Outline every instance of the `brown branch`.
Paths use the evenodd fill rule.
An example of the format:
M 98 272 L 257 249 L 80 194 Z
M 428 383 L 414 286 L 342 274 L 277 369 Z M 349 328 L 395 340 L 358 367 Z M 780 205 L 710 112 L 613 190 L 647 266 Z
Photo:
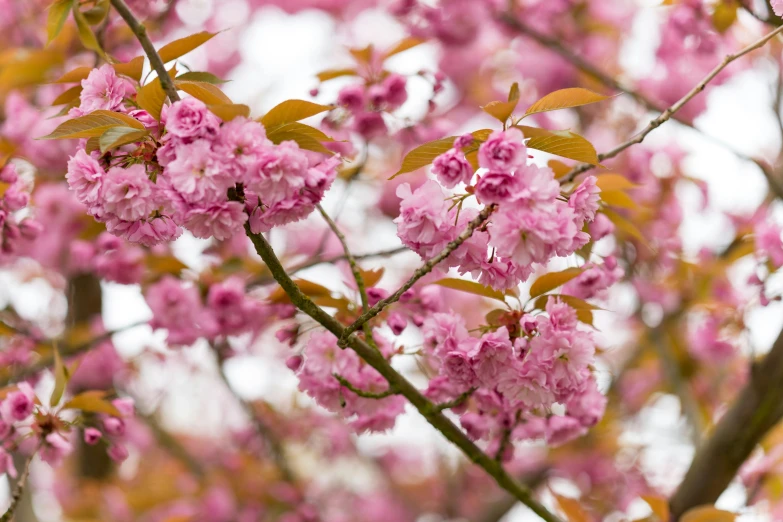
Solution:
M 54 353 L 42 357 L 38 361 L 15 372 L 9 372 L 0 374 L 0 388 L 13 384 L 39 372 L 48 369 L 54 365 Z M 83 343 L 71 346 L 66 346 L 59 349 L 61 357 L 66 358 L 73 357 L 84 353 L 88 351 L 96 345 L 111 338 L 114 334 L 122 332 L 135 327 L 147 324 L 147 322 L 138 322 L 117 330 L 109 331 L 97 336 L 91 340 Z
M 169 75 L 162 60 L 158 54 L 147 34 L 145 26 L 138 21 L 123 0 L 111 0 L 112 5 L 124 20 L 134 34 L 141 45 L 150 62 L 151 66 L 156 72 L 160 80 L 161 85 L 169 98 L 172 102 L 180 100 L 174 84 Z
M 14 488 L 9 506 L 4 514 L 0 518 L 0 522 L 10 522 L 12 519 L 22 497 L 30 471 L 30 465 L 36 452 L 33 452 L 27 460 L 21 475 Z
M 704 504 L 713 504 L 733 479 L 742 463 L 746 460 L 766 433 L 783 418 L 783 332 L 781 332 L 768 355 L 759 363 L 754 363 L 751 368 L 750 379 L 729 410 L 723 415 L 710 436 L 697 451 L 683 481 L 669 502 L 674 520 L 693 507 Z
M 614 78 L 577 54 L 562 44 L 560 40 L 539 32 L 513 16 L 509 13 L 502 13 L 499 17 L 500 22 L 558 54 L 572 65 L 609 88 L 626 93 L 641 105 L 650 111 L 662 113 L 664 109 L 655 102 L 640 92 L 633 89 Z M 729 151 L 744 161 L 752 162 L 760 168 L 766 177 L 770 179 L 772 175 L 769 167 L 758 160 L 737 150 L 730 145 L 698 128 L 691 122 L 684 118 L 674 115 L 672 119 L 700 133 L 704 138 Z M 783 188 L 778 188 L 776 179 L 776 186 L 779 190 L 779 194 L 783 197 Z
M 502 465 L 487 455 L 471 440 L 413 385 L 392 367 L 382 354 L 358 337 L 346 335 L 347 328 L 308 298 L 288 275 L 270 245 L 262 235 L 252 233 L 248 224 L 245 225 L 246 231 L 256 250 L 268 267 L 275 278 L 297 308 L 319 323 L 338 338 L 343 338 L 349 347 L 386 379 L 390 387 L 399 391 L 420 413 L 432 426 L 463 451 L 468 458 L 486 471 L 503 488 L 547 522 L 560 522 L 559 518 L 548 510 L 534 498 L 532 492 L 509 475 Z M 491 211 L 485 210 L 485 220 Z
M 764 45 L 775 36 L 783 31 L 783 25 L 734 54 L 730 54 L 683 97 L 656 117 L 643 129 L 632 138 L 620 144 L 613 149 L 598 155 L 599 162 L 614 157 L 633 145 L 640 143 L 654 130 L 670 119 L 687 103 L 706 88 L 707 84 L 711 81 L 726 67 L 732 62 Z M 584 163 L 575 167 L 560 180 L 564 183 L 573 181 L 578 175 L 593 169 L 596 165 Z M 769 173 L 760 161 L 752 160 L 763 169 L 765 174 L 769 179 Z M 778 195 L 783 197 L 783 191 Z M 775 185 L 774 189 L 779 188 Z

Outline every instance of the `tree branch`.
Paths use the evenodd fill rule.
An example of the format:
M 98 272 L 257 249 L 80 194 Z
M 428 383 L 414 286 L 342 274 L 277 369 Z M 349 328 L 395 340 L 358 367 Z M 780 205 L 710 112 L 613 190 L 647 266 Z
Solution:
M 348 338 L 368 321 L 379 314 L 385 307 L 395 302 L 420 279 L 433 270 L 436 265 L 445 259 L 465 241 L 470 238 L 474 231 L 483 224 L 497 207 L 497 205 L 491 205 L 484 208 L 473 220 L 469 222 L 466 228 L 456 239 L 452 241 L 437 255 L 426 262 L 414 272 L 413 276 L 392 295 L 380 301 L 364 313 L 342 332 L 339 337 L 338 346 L 345 347 L 348 343 Z
M 669 502 L 674 521 L 689 509 L 699 505 L 714 503 L 732 480 L 740 466 L 749 456 L 763 437 L 783 416 L 783 332 L 781 332 L 768 355 L 759 363 L 754 363 L 751 368 L 750 379 L 729 410 L 723 415 L 710 436 L 698 449 L 682 482 Z
M 22 497 L 30 471 L 30 465 L 36 452 L 33 452 L 27 460 L 21 475 L 14 488 L 9 506 L 4 514 L 0 518 L 0 522 L 10 522 L 12 519 Z
M 349 381 L 337 373 L 333 373 L 334 378 L 344 387 L 358 396 L 363 398 L 376 399 L 381 399 L 389 397 L 398 393 L 399 392 L 390 386 L 386 391 L 377 393 L 365 391 L 357 388 Z
M 734 54 L 727 55 L 721 63 L 717 66 L 684 96 L 674 104 L 665 110 L 657 117 L 651 120 L 649 124 L 632 138 L 622 143 L 609 151 L 598 155 L 599 162 L 614 157 L 628 148 L 643 141 L 647 135 L 667 121 L 687 103 L 706 88 L 707 84 L 715 78 L 724 68 L 737 59 L 763 46 L 775 36 L 783 31 L 783 25 L 772 31 L 760 39 Z M 575 167 L 561 179 L 561 183 L 573 181 L 578 175 L 593 169 L 595 165 L 584 163 Z M 754 160 L 765 171 L 765 175 L 769 176 L 761 163 Z M 783 193 L 778 195 L 783 197 Z M 779 188 L 775 185 L 774 189 Z
M 337 337 L 345 339 L 347 345 L 385 378 L 391 387 L 399 391 L 425 418 L 430 424 L 464 452 L 469 459 L 484 469 L 503 488 L 547 522 L 561 522 L 559 518 L 533 498 L 532 492 L 509 475 L 500 463 L 495 461 L 487 455 L 425 397 L 412 384 L 393 368 L 380 353 L 358 337 L 345 335 L 347 329 L 337 320 L 319 307 L 303 293 L 288 275 L 270 245 L 262 235 L 252 233 L 248 224 L 245 224 L 246 232 L 253 243 L 256 250 L 268 267 L 275 278 L 297 308 L 318 322 Z M 493 207 L 488 207 L 483 212 L 483 219 L 487 218 Z M 479 221 L 473 227 L 479 226 Z
M 138 21 L 123 0 L 111 0 L 111 4 L 115 8 L 134 34 L 141 45 L 150 62 L 151 66 L 156 72 L 160 80 L 161 85 L 169 98 L 172 102 L 180 100 L 174 84 L 169 75 L 162 60 L 158 54 L 147 34 L 145 26 Z

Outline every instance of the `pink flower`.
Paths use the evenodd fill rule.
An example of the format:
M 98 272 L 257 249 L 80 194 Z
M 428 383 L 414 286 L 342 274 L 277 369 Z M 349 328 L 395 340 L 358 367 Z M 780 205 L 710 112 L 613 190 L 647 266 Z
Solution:
M 397 225 L 397 234 L 404 244 L 424 257 L 429 257 L 441 250 L 454 234 L 454 229 L 445 198 L 440 186 L 434 181 L 429 180 L 412 193 L 407 183 L 400 185 L 397 190 L 397 194 L 402 200 L 400 206 L 400 214 L 394 221 Z
M 304 187 L 308 168 L 308 159 L 295 141 L 285 141 L 277 146 L 264 149 L 259 156 L 257 170 L 251 173 L 247 181 L 249 189 L 259 195 L 263 203 L 268 206 L 293 197 Z
M 780 16 L 778 17 L 783 16 L 783 0 L 771 0 L 770 3 L 771 6 L 775 15 Z
M 2 413 L 2 417 L 6 422 L 11 423 L 18 421 L 24 421 L 32 414 L 35 407 L 35 396 L 34 392 L 28 383 L 23 382 L 18 385 L 17 390 L 8 394 L 0 407 L 0 413 Z
M 44 440 L 44 444 L 40 448 L 39 453 L 41 460 L 54 467 L 58 466 L 62 461 L 73 449 L 72 444 L 65 439 L 60 433 L 55 432 L 47 435 Z
M 236 335 L 248 330 L 259 318 L 263 310 L 258 302 L 246 296 L 244 283 L 239 277 L 232 277 L 220 283 L 211 285 L 207 297 L 207 305 L 217 325 L 219 333 L 226 335 Z
M 158 282 L 148 287 L 145 296 L 146 301 L 153 314 L 153 318 L 150 322 L 150 327 L 154 329 L 164 328 L 168 330 L 167 343 L 177 346 L 193 344 L 197 339 L 210 333 L 208 322 L 204 321 L 205 315 L 198 290 L 195 286 L 186 286 L 178 280 L 170 276 L 165 276 Z
M 394 109 L 399 107 L 407 100 L 406 81 L 405 77 L 395 73 L 393 73 L 384 78 L 382 85 L 385 91 L 385 100 L 388 106 L 387 109 Z
M 175 150 L 175 159 L 165 167 L 165 175 L 171 186 L 175 190 L 189 203 L 194 204 L 210 202 L 225 199 L 228 188 L 234 185 L 237 180 L 231 178 L 224 167 L 223 159 L 212 151 L 210 141 L 203 139 L 199 139 L 190 143 L 178 145 Z
M 148 179 L 144 165 L 134 164 L 126 169 L 115 167 L 111 168 L 104 178 L 101 193 L 101 197 L 105 211 L 115 215 L 120 219 L 127 221 L 135 221 L 146 217 L 159 206 L 157 199 L 157 187 Z
M 781 227 L 767 218 L 759 221 L 755 226 L 754 232 L 755 234 L 755 244 L 757 253 L 760 257 L 769 259 L 776 267 L 783 266 L 783 240 L 781 240 Z
M 220 163 L 222 169 L 227 169 L 231 172 L 229 177 L 233 182 L 249 180 L 249 173 L 253 172 L 257 167 L 260 155 L 273 145 L 266 138 L 265 130 L 261 124 L 246 118 L 239 117 L 222 124 L 217 139 L 212 145 L 215 157 Z
M 446 353 L 443 359 L 443 365 L 442 370 L 452 383 L 464 390 L 474 386 L 478 384 L 478 378 L 471 364 L 470 359 L 465 352 L 457 350 Z
M 219 240 L 225 240 L 236 234 L 242 234 L 242 228 L 247 219 L 243 206 L 237 201 L 225 201 L 221 203 L 214 203 L 204 208 L 195 208 L 189 211 L 187 215 L 185 225 L 196 237 L 205 238 L 213 237 Z
M 516 168 L 525 165 L 527 158 L 526 148 L 523 142 L 524 136 L 518 129 L 513 128 L 506 131 L 496 131 L 491 134 L 487 141 L 480 146 L 478 157 L 480 166 L 494 172 L 510 173 Z
M 11 478 L 17 478 L 17 471 L 14 465 L 13 458 L 4 448 L 0 447 L 0 476 L 7 473 Z
M 109 435 L 117 437 L 122 437 L 125 433 L 125 424 L 123 420 L 116 417 L 107 417 L 103 419 L 103 427 L 105 432 Z
M 337 98 L 337 104 L 353 112 L 359 112 L 364 108 L 365 102 L 364 87 L 359 84 L 354 84 L 343 87 L 340 91 Z
M 127 448 L 123 445 L 115 443 L 109 447 L 107 451 L 107 455 L 115 462 L 120 463 L 127 459 L 129 455 Z
M 83 88 L 80 94 L 80 104 L 79 109 L 85 114 L 99 109 L 113 111 L 121 108 L 123 100 L 133 94 L 134 90 L 130 83 L 126 80 L 117 76 L 112 65 L 105 64 L 99 68 L 91 71 L 86 79 L 82 80 L 81 84 Z
M 597 213 L 593 221 L 588 225 L 588 230 L 592 240 L 597 241 L 613 233 L 615 228 L 613 223 L 604 213 Z
M 514 200 L 516 195 L 521 189 L 519 178 L 508 173 L 498 172 L 490 172 L 481 176 L 475 187 L 475 192 L 479 201 L 484 204 L 502 203 Z
M 367 140 L 370 140 L 388 133 L 388 129 L 381 113 L 377 112 L 361 112 L 355 116 L 354 126 L 357 133 Z
M 198 99 L 190 97 L 173 103 L 169 108 L 166 117 L 166 131 L 179 138 L 194 138 L 209 135 L 214 133 L 218 130 L 219 124 L 219 120 L 207 109 L 205 104 Z
M 546 435 L 547 443 L 553 446 L 561 445 L 585 433 L 586 429 L 574 418 L 567 416 L 560 416 L 554 415 L 548 419 L 546 429 Z
M 458 150 L 453 148 L 439 156 L 434 160 L 431 173 L 435 174 L 441 184 L 447 188 L 453 188 L 460 183 L 469 183 L 473 173 L 473 169 L 469 162 L 465 159 L 464 154 Z
M 84 442 L 89 445 L 94 445 L 98 443 L 102 436 L 101 432 L 97 428 L 89 427 L 84 430 Z
M 135 414 L 135 403 L 133 399 L 129 397 L 125 397 L 112 400 L 112 405 L 119 410 L 121 414 L 125 417 L 133 417 Z
M 573 209 L 576 216 L 577 226 L 581 228 L 580 223 L 589 222 L 593 220 L 596 214 L 598 207 L 600 189 L 596 185 L 596 176 L 589 176 L 579 185 L 569 198 L 568 204 Z
M 501 327 L 497 331 L 489 333 L 481 337 L 476 346 L 470 353 L 470 360 L 474 370 L 479 380 L 483 385 L 491 388 L 496 384 L 501 373 L 509 368 L 511 364 L 510 360 L 513 355 L 512 346 L 506 327 Z

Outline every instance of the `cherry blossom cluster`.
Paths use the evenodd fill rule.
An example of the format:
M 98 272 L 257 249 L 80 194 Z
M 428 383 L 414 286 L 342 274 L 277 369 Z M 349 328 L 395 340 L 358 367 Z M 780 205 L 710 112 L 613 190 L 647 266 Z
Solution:
M 85 443 L 93 445 L 102 441 L 106 444 L 108 456 L 119 463 L 128 457 L 128 452 L 124 444 L 126 433 L 126 420 L 134 416 L 134 402 L 127 398 L 114 399 L 110 404 L 121 417 L 101 413 L 95 416 L 95 426 L 89 426 L 74 422 L 71 416 L 61 416 L 62 408 L 45 408 L 36 396 L 32 387 L 26 382 L 21 382 L 0 401 L 0 474 L 7 473 L 14 478 L 18 475 L 9 452 L 21 449 L 26 452 L 38 451 L 41 460 L 52 466 L 57 466 L 72 452 L 74 447 L 69 433 L 76 427 L 81 427 Z
M 396 192 L 401 199 L 400 214 L 396 219 L 398 235 L 404 244 L 425 258 L 434 256 L 456 237 L 477 214 L 475 209 L 460 210 L 462 201 L 452 204 L 440 186 L 452 188 L 461 183 L 467 185 L 467 195 L 474 194 L 481 205 L 499 205 L 487 227 L 478 230 L 446 259 L 449 266 L 457 267 L 460 273 L 470 273 L 483 284 L 498 289 L 513 288 L 533 274 L 535 263 L 544 264 L 556 256 L 568 256 L 586 244 L 590 238 L 582 228 L 594 219 L 598 206 L 598 190 L 594 176 L 587 177 L 565 200 L 552 170 L 529 163 L 523 135 L 519 129 L 494 132 L 478 149 L 478 165 L 485 170 L 472 185 L 474 170 L 464 153 L 476 140 L 471 134 L 455 139 L 454 147 L 435 159 L 432 170 L 439 182 L 428 181 L 414 191 L 405 183 Z
M 204 103 L 194 98 L 188 98 L 164 108 L 160 124 L 144 111 L 133 108 L 127 101 L 135 92 L 130 82 L 116 75 L 112 67 L 106 65 L 94 71 L 84 80 L 80 106 L 72 110 L 76 116 L 98 110 L 123 112 L 143 123 L 155 139 L 122 147 L 107 155 L 81 148 L 69 161 L 67 179 L 78 200 L 87 206 L 90 214 L 105 224 L 108 231 L 127 240 L 149 246 L 177 239 L 184 227 L 197 237 L 223 240 L 242 232 L 248 217 L 252 232 L 264 232 L 274 227 L 304 218 L 312 212 L 334 180 L 339 159 L 333 157 L 323 160 L 321 155 L 304 152 L 293 140 L 276 145 L 267 139 L 262 125 L 241 116 L 224 123 L 206 108 Z M 242 197 L 229 199 L 228 191 L 242 186 Z
M 351 117 L 349 128 L 367 140 L 380 136 L 388 134 L 388 129 L 383 117 L 383 112 L 391 112 L 400 107 L 407 99 L 406 78 L 398 74 L 390 74 L 378 83 L 357 83 L 343 87 L 338 94 L 337 105 L 345 109 Z
M 15 253 L 19 248 L 21 243 L 27 240 L 33 240 L 40 235 L 43 229 L 43 225 L 35 219 L 28 217 L 24 217 L 24 211 L 30 200 L 30 195 L 14 164 L 11 163 L 0 169 L 0 260 L 3 256 Z
M 456 314 L 437 313 L 427 319 L 423 327 L 426 345 L 440 365 L 439 375 L 431 381 L 425 394 L 440 401 L 452 400 L 473 390 L 468 407 L 461 412 L 461 424 L 472 438 L 489 440 L 495 452 L 511 451 L 507 441 L 545 438 L 549 444 L 560 444 L 582 434 L 603 416 L 606 400 L 598 390 L 590 368 L 595 354 L 595 343 L 591 333 L 578 325 L 576 310 L 555 298 L 550 298 L 546 306 L 546 315 L 535 316 L 510 312 L 510 326 L 501 326 L 478 337 L 471 336 Z M 556 404 L 564 407 L 564 415 L 552 413 Z
M 247 294 L 245 284 L 242 279 L 235 277 L 210 285 L 203 299 L 199 287 L 165 275 L 159 282 L 149 286 L 145 293 L 146 302 L 154 314 L 150 326 L 155 329 L 164 329 L 168 330 L 167 341 L 171 346 L 186 346 L 191 345 L 200 338 L 213 339 L 217 337 L 235 336 L 249 331 L 264 328 L 272 319 L 292 317 L 294 310 L 291 305 L 280 305 L 264 303 L 259 299 Z

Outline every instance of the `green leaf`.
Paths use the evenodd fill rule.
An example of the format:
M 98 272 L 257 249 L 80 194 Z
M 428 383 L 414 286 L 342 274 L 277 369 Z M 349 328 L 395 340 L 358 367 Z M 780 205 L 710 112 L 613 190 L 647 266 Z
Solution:
M 159 78 L 156 78 L 139 89 L 137 93 L 136 100 L 137 104 L 151 115 L 158 121 L 161 117 L 161 112 L 167 95 L 163 89 Z
M 141 130 L 133 127 L 113 127 L 105 131 L 99 138 L 99 145 L 101 153 L 105 153 L 108 151 L 126 144 L 137 142 L 149 135 L 149 131 L 145 129 Z
M 333 106 L 322 105 L 304 100 L 292 99 L 282 102 L 274 107 L 261 118 L 259 120 L 267 130 L 273 129 L 281 125 L 292 122 L 296 122 L 309 117 L 325 112 L 334 108 Z
M 55 99 L 52 103 L 52 106 L 67 104 L 79 99 L 80 94 L 83 89 L 81 85 L 77 85 L 70 88 L 59 95 Z
M 210 83 L 194 81 L 183 81 L 175 79 L 174 83 L 177 89 L 181 90 L 202 101 L 207 105 L 213 105 L 232 104 L 232 101 L 217 87 Z
M 50 406 L 53 407 L 59 403 L 61 399 L 68 381 L 68 373 L 66 368 L 64 365 L 57 346 L 53 347 L 54 363 L 54 367 L 53 371 L 55 379 L 55 384 L 50 399 Z
M 390 48 L 384 55 L 384 60 L 390 57 L 415 47 L 425 42 L 426 40 L 414 37 L 406 37 Z
M 390 179 L 393 179 L 401 174 L 411 172 L 430 164 L 439 156 L 452 148 L 456 137 L 450 136 L 445 138 L 426 143 L 415 148 L 406 155 L 400 168 Z
M 590 142 L 583 137 L 579 135 L 566 130 L 562 131 L 549 131 L 544 129 L 526 126 L 516 125 L 515 127 L 520 129 L 528 140 L 527 145 L 530 148 L 567 158 L 595 165 L 599 165 L 599 160 L 595 149 Z
M 52 83 L 75 83 L 80 82 L 88 77 L 89 73 L 93 70 L 91 67 L 82 66 L 84 67 L 78 67 L 72 70 L 67 72 L 54 82 Z
M 336 78 L 346 76 L 354 76 L 358 75 L 357 69 L 353 68 L 345 68 L 341 69 L 333 69 L 322 71 L 316 75 L 321 82 L 327 81 Z
M 518 83 L 515 82 L 510 89 L 507 101 L 493 101 L 482 107 L 482 110 L 500 121 L 500 122 L 505 123 L 515 110 L 519 100 L 520 93 Z
M 61 31 L 67 18 L 73 4 L 73 0 L 57 0 L 48 8 L 47 25 L 47 44 L 49 43 L 57 37 Z
M 125 114 L 110 111 L 98 110 L 87 115 L 66 121 L 60 125 L 50 134 L 38 139 L 59 139 L 88 138 L 102 135 L 107 130 L 112 127 L 125 126 L 133 127 L 137 129 L 144 129 L 143 124 L 137 120 Z
M 102 413 L 118 417 L 122 417 L 122 413 L 109 401 L 105 399 L 106 391 L 93 390 L 80 393 L 64 404 L 63 409 L 77 409 L 85 412 L 98 413 Z
M 122 63 L 115 63 L 111 65 L 115 70 L 117 74 L 121 74 L 129 77 L 133 79 L 137 82 L 141 82 L 144 62 L 144 56 L 137 56 L 128 62 Z
M 226 122 L 230 121 L 239 116 L 248 117 L 250 113 L 250 109 L 247 105 L 241 104 L 221 104 L 217 105 L 207 105 L 207 108 L 222 120 Z
M 631 222 L 622 216 L 608 208 L 603 208 L 600 212 L 604 213 L 612 222 L 618 230 L 623 232 L 626 235 L 632 237 L 651 250 L 653 250 L 639 229 Z
M 583 88 L 567 88 L 550 93 L 537 101 L 526 110 L 525 117 L 532 114 L 567 108 L 581 106 L 598 102 L 605 100 L 612 96 L 605 96 Z
M 621 190 L 602 190 L 600 194 L 600 199 L 606 204 L 616 207 L 631 209 L 638 208 L 637 204 L 628 194 Z
M 204 31 L 174 41 L 162 47 L 158 52 L 161 59 L 164 63 L 174 60 L 184 55 L 200 46 L 218 34 Z
M 583 272 L 582 268 L 573 267 L 557 272 L 553 272 L 542 275 L 533 283 L 530 289 L 530 297 L 533 298 L 546 293 L 564 284 L 578 276 Z
M 80 39 L 85 48 L 95 51 L 101 56 L 104 56 L 104 52 L 84 15 L 78 10 L 78 4 L 75 3 L 72 10 L 78 33 Z
M 88 10 L 82 12 L 85 19 L 90 25 L 96 25 L 103 21 L 108 13 L 109 9 L 109 0 L 99 0 L 95 5 L 95 6 Z
M 298 122 L 290 122 L 278 127 L 267 133 L 267 138 L 276 144 L 289 140 L 294 141 L 298 144 L 300 148 L 330 155 L 335 154 L 324 146 L 323 143 L 333 141 L 331 138 L 318 129 Z
M 445 278 L 433 283 L 444 287 L 460 291 L 494 299 L 505 302 L 504 294 L 499 291 L 475 282 L 467 280 L 454 278 Z
M 221 84 L 228 82 L 219 78 L 212 73 L 204 72 L 196 72 L 192 71 L 190 72 L 186 72 L 176 77 L 176 80 L 200 82 L 214 84 Z
M 626 190 L 638 187 L 638 185 L 633 183 L 624 176 L 616 173 L 604 173 L 596 176 L 596 184 L 602 191 L 617 190 Z

